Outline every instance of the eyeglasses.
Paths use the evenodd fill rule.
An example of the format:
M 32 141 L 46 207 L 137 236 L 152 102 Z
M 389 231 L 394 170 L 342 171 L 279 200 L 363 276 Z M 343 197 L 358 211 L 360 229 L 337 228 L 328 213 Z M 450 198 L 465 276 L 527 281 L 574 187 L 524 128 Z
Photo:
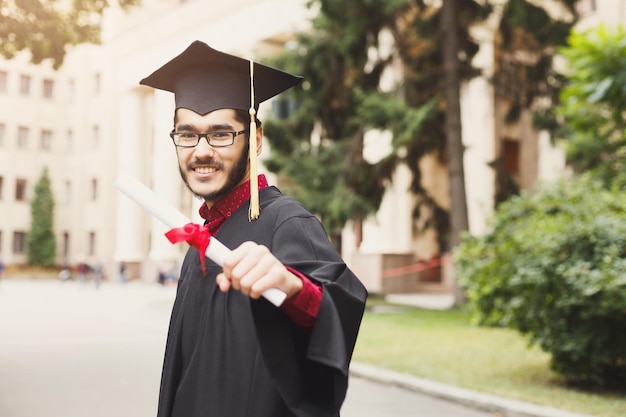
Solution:
M 197 146 L 201 138 L 206 138 L 208 144 L 214 147 L 224 147 L 233 145 L 235 137 L 247 132 L 249 130 L 245 129 L 237 132 L 233 131 L 221 131 L 201 133 L 191 132 L 179 132 L 173 131 L 169 133 L 176 147 L 193 147 Z

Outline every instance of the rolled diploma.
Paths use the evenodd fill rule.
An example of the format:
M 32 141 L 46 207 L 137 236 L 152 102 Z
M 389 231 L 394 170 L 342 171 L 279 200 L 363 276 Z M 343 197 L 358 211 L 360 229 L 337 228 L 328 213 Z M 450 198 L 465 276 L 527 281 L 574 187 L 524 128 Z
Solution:
M 181 227 L 191 222 L 187 217 L 135 178 L 130 176 L 119 176 L 115 183 L 116 188 L 146 210 L 153 214 L 153 215 L 170 228 Z M 209 244 L 204 255 L 220 266 L 223 266 L 224 259 L 231 252 L 228 248 L 211 235 Z M 277 307 L 281 305 L 286 298 L 286 294 L 280 290 L 275 288 L 271 288 L 262 293 L 265 298 Z

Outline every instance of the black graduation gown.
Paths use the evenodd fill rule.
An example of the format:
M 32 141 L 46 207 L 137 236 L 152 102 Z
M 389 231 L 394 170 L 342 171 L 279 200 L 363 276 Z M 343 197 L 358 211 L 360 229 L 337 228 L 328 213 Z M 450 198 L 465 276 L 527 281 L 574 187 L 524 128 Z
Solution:
M 324 288 L 318 316 L 311 331 L 306 332 L 294 325 L 285 313 L 264 299 L 252 300 L 235 290 L 223 293 L 216 287 L 215 278 L 222 269 L 206 258 L 206 275 L 202 275 L 197 249 L 190 248 L 184 260 L 171 318 L 163 368 L 158 411 L 158 417 L 272 417 L 292 416 L 305 417 L 337 416 L 347 390 L 349 365 L 364 309 L 367 292 L 361 283 L 347 267 L 331 244 L 320 222 L 295 200 L 283 195 L 274 186 L 260 190 L 261 216 L 251 223 L 247 218 L 248 204 L 244 204 L 225 222 L 216 237 L 231 249 L 250 239 L 264 245 L 285 264 L 304 274 Z

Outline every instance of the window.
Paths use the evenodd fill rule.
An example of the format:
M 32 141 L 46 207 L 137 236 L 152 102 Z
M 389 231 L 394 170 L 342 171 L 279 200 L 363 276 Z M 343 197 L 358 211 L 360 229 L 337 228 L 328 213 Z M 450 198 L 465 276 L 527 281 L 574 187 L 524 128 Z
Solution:
M 272 108 L 274 116 L 278 119 L 283 120 L 287 118 L 297 110 L 298 104 L 294 98 L 290 97 L 283 97 L 277 99 L 272 102 Z
M 100 130 L 98 125 L 94 125 L 92 129 L 92 141 L 93 149 L 96 150 L 99 148 L 100 136 Z
M 70 129 L 68 129 L 66 139 L 67 137 L 66 144 L 66 149 L 68 152 L 72 150 L 73 148 L 73 131 Z
M 27 149 L 28 147 L 28 143 L 29 129 L 26 127 L 21 126 L 18 128 L 17 147 L 20 149 Z
M 23 95 L 30 95 L 30 91 L 31 77 L 28 75 L 21 75 L 20 78 L 20 94 Z
M 101 86 L 101 77 L 100 73 L 96 73 L 94 76 L 94 95 L 98 95 L 100 94 Z
M 15 201 L 26 201 L 26 189 L 27 181 L 24 179 L 16 179 L 15 194 Z
M 52 147 L 52 131 L 48 130 L 42 130 L 41 133 L 41 141 L 40 146 L 42 150 L 50 150 Z
M 510 139 L 504 139 L 502 144 L 503 148 L 503 154 L 502 152 L 503 161 L 503 165 L 504 171 L 514 176 L 518 175 L 519 173 L 520 145 L 519 141 Z
M 0 123 L 0 147 L 3 147 L 5 143 L 6 129 L 6 125 L 2 123 Z
M 576 4 L 575 6 L 576 10 L 580 16 L 584 16 L 592 13 L 596 11 L 597 9 L 597 1 L 595 0 L 579 0 Z
M 6 71 L 0 71 L 0 93 L 6 93 L 7 91 L 7 83 L 8 75 Z
M 13 253 L 16 254 L 24 254 L 26 251 L 26 232 L 19 231 L 15 231 L 13 235 Z
M 62 257 L 66 259 L 69 255 L 70 249 L 70 236 L 68 232 L 64 232 L 62 238 Z
M 95 255 L 96 243 L 96 233 L 92 231 L 93 232 L 89 232 L 88 239 L 88 256 L 93 256 Z
M 53 98 L 54 82 L 53 80 L 49 79 L 44 79 L 43 82 L 43 97 L 49 99 Z
M 72 190 L 71 183 L 69 180 L 65 182 L 64 187 L 63 198 L 63 202 L 68 205 L 71 201 L 72 197 Z
M 74 102 L 75 96 L 75 84 L 73 79 L 70 79 L 68 82 L 68 95 L 69 101 L 70 103 Z
M 95 178 L 91 180 L 91 199 L 92 201 L 96 201 L 97 200 L 98 188 L 98 182 Z

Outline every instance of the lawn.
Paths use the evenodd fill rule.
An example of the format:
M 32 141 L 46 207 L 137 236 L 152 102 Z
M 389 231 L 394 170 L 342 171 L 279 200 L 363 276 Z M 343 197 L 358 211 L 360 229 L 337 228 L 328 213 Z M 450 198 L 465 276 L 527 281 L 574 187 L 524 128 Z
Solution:
M 479 327 L 472 325 L 467 314 L 458 310 L 438 311 L 409 308 L 395 308 L 375 302 L 370 305 L 364 317 L 353 360 L 417 376 L 474 390 L 598 417 L 626 417 L 626 393 L 587 393 L 564 386 L 549 368 L 549 356 L 536 347 L 529 347 L 525 338 L 515 331 L 507 329 Z

